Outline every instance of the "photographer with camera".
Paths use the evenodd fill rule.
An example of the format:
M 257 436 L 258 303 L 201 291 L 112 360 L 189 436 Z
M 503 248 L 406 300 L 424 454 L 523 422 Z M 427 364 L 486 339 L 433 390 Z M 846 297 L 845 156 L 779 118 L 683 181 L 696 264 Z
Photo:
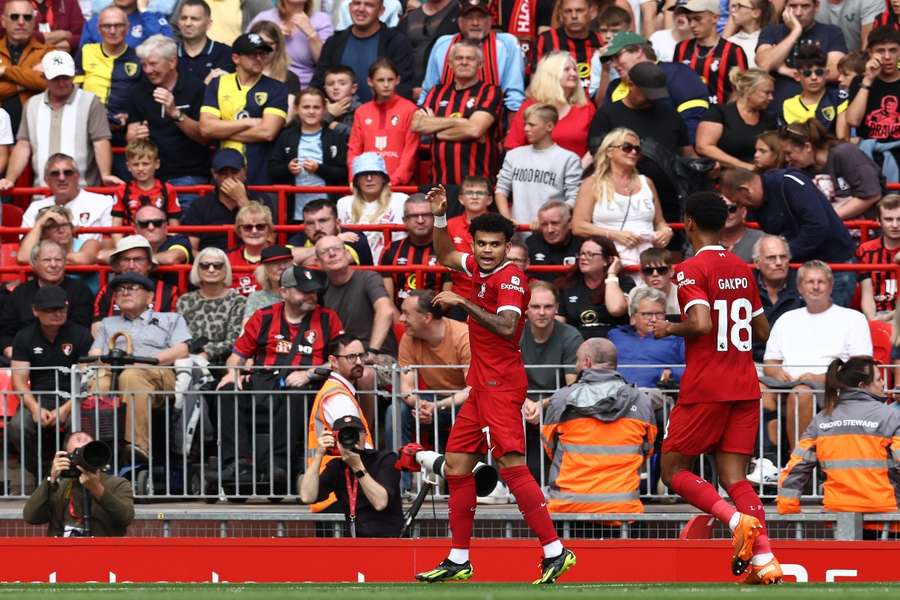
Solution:
M 332 493 L 337 497 L 336 505 L 344 514 L 347 519 L 347 534 L 351 537 L 399 537 L 402 527 L 403 515 L 399 483 L 401 473 L 393 466 L 398 458 L 396 453 L 382 450 L 365 449 L 366 427 L 358 416 L 346 415 L 335 420 L 331 428 L 334 433 L 324 432 L 317 438 L 317 447 L 309 465 L 300 482 L 300 502 L 306 504 L 322 501 Z M 340 458 L 329 461 L 320 474 L 320 468 L 323 458 L 337 450 Z
M 105 443 L 94 440 L 89 434 L 80 431 L 71 433 L 66 441 L 65 450 L 57 452 L 51 467 L 50 474 L 30 497 L 23 510 L 23 519 L 30 524 L 48 524 L 47 535 L 51 537 L 125 537 L 127 528 L 134 518 L 133 491 L 130 482 L 125 479 L 103 472 L 111 458 L 111 450 Z

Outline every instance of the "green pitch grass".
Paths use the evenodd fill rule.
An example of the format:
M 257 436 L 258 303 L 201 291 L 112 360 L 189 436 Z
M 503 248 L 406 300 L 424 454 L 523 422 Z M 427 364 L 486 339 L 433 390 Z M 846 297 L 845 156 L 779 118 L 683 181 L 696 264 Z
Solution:
M 732 599 L 739 594 L 743 598 L 781 598 L 795 600 L 841 599 L 895 599 L 900 597 L 900 583 L 868 584 L 785 584 L 775 587 L 741 587 L 731 584 L 562 584 L 540 587 L 517 584 L 464 584 L 206 584 L 119 584 L 113 585 L 61 584 L 57 585 L 33 584 L 14 584 L 0 585 L 0 598 L 31 600 L 49 598 L 60 600 L 170 600 L 175 599 L 208 600 L 341 600 L 346 599 L 387 600 L 529 600 L 536 599 L 569 600 L 575 599 L 670 600 L 697 600 Z

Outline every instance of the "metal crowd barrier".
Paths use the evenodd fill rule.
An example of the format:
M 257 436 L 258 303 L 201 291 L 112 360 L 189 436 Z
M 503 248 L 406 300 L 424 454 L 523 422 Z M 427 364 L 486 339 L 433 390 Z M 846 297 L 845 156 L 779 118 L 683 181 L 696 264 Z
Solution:
M 274 502 L 296 498 L 296 476 L 304 471 L 305 444 L 315 389 L 231 392 L 237 400 L 233 403 L 215 389 L 190 389 L 179 398 L 172 389 L 149 393 L 147 398 L 149 457 L 143 462 L 135 449 L 123 444 L 124 438 L 136 439 L 138 421 L 120 401 L 124 392 L 99 393 L 91 382 L 100 368 L 95 365 L 79 365 L 70 370 L 53 368 L 57 388 L 46 397 L 49 409 L 58 411 L 70 398 L 74 401 L 67 425 L 22 443 L 26 436 L 25 419 L 32 419 L 9 385 L 2 389 L 2 458 L 0 498 L 27 498 L 35 484 L 47 476 L 51 456 L 63 446 L 66 431 L 85 430 L 112 447 L 111 470 L 131 480 L 137 498 L 143 501 L 195 500 L 244 502 L 249 498 L 267 498 Z M 421 423 L 405 411 L 400 386 L 401 367 L 394 365 L 389 368 L 391 389 L 376 388 L 359 391 L 374 399 L 374 422 L 369 424 L 377 447 L 397 449 L 407 441 L 425 441 L 440 453 L 444 434 L 435 418 L 429 426 Z M 645 460 L 641 470 L 641 497 L 645 502 L 669 504 L 677 498 L 659 483 L 655 461 L 676 390 L 658 390 L 665 399 L 657 411 L 657 452 Z M 239 425 L 246 422 L 237 409 L 253 402 L 249 415 L 249 455 L 234 483 L 223 478 L 223 453 L 236 447 L 225 447 L 223 421 L 228 409 L 235 423 L 232 437 L 240 439 Z M 786 463 L 791 451 L 782 432 L 786 411 L 779 402 L 773 417 L 778 429 L 773 445 L 765 442 L 765 424 L 761 418 L 757 457 L 769 457 L 777 467 Z M 283 455 L 276 453 L 272 418 L 281 413 L 289 446 Z M 540 473 L 540 485 L 546 486 L 549 460 L 540 447 L 533 469 Z M 564 385 L 563 372 L 570 365 L 529 365 L 527 369 L 553 369 L 558 386 Z M 821 500 L 821 478 L 818 472 L 813 477 L 810 491 L 803 500 Z M 715 481 L 711 460 L 698 460 L 699 474 Z M 756 485 L 761 497 L 771 499 L 775 494 L 775 486 L 760 481 Z M 409 390 L 421 398 L 429 394 L 443 397 L 459 390 L 426 390 Z M 418 369 L 463 368 L 459 366 L 415 365 L 408 367 L 419 382 Z M 411 419 L 411 440 L 402 439 L 402 418 Z M 557 390 L 528 390 L 530 398 L 547 397 Z M 632 368 L 672 368 L 680 365 L 636 365 Z M 419 478 L 412 478 L 410 492 L 418 492 Z M 802 433 L 798 418 L 794 418 L 796 438 Z M 539 437 L 530 436 L 527 441 L 540 444 Z M 449 411 L 452 424 L 458 410 Z M 176 367 L 151 367 L 170 370 Z

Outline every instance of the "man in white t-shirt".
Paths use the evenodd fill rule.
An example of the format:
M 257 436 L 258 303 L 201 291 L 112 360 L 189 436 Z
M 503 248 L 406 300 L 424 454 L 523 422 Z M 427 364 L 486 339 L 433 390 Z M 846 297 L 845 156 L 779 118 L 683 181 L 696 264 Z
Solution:
M 764 358 L 764 373 L 771 385 L 789 389 L 785 413 L 789 445 L 793 448 L 797 437 L 805 431 L 815 411 L 813 390 L 821 390 L 824 386 L 826 370 L 830 362 L 837 358 L 844 360 L 854 356 L 871 356 L 873 351 L 868 323 L 863 313 L 833 304 L 831 297 L 833 278 L 831 269 L 822 261 L 815 260 L 807 262 L 799 269 L 797 283 L 800 294 L 806 302 L 806 307 L 788 311 L 775 322 L 767 343 Z
M 33 201 L 23 214 L 22 227 L 33 227 L 42 209 L 54 205 L 62 206 L 70 210 L 74 227 L 110 227 L 112 223 L 111 211 L 113 204 L 112 197 L 82 190 L 79 182 L 80 176 L 78 167 L 73 157 L 60 153 L 49 156 L 44 169 L 44 181 L 50 189 L 50 195 L 42 199 Z M 82 233 L 76 237 L 82 242 L 93 239 L 101 240 L 102 236 L 98 233 Z

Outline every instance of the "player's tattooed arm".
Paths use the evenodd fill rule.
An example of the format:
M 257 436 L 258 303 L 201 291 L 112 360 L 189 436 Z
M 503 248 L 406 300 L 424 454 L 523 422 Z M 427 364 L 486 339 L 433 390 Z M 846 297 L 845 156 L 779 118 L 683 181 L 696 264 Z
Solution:
M 469 300 L 465 300 L 465 302 L 462 306 L 467 313 L 480 324 L 493 333 L 505 339 L 509 340 L 513 338 L 520 316 L 515 311 L 507 310 L 502 311 L 498 314 L 491 314 Z

